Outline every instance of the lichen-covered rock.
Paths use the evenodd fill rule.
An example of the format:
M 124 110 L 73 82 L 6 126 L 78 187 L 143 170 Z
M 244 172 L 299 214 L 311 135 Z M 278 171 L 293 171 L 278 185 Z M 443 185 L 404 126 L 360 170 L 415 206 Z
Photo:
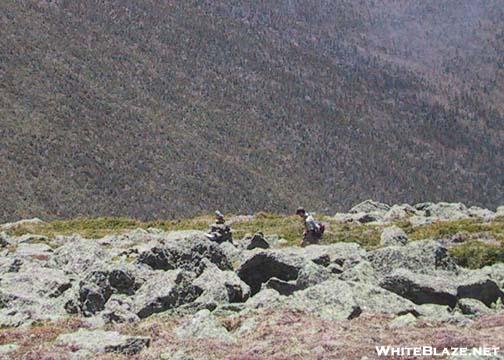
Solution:
M 296 282 L 294 281 L 286 281 L 278 279 L 279 278 L 271 277 L 263 286 L 263 288 L 271 289 L 275 290 L 282 295 L 287 296 L 292 295 L 293 292 L 297 290 Z
M 380 241 L 380 246 L 400 246 L 405 245 L 408 241 L 408 237 L 404 231 L 400 228 L 396 226 L 391 226 L 384 229 L 381 234 Z
M 456 271 L 457 267 L 455 263 L 448 253 L 448 249 L 436 241 L 430 240 L 416 241 L 408 243 L 404 246 L 391 246 L 382 248 L 369 252 L 368 258 L 375 271 L 380 274 L 387 274 L 395 269 L 402 268 L 408 269 L 420 273 L 431 273 L 437 270 L 449 270 Z
M 281 280 L 289 281 L 297 279 L 299 271 L 303 265 L 304 259 L 296 254 L 289 253 L 278 250 L 263 250 L 252 254 L 240 265 L 237 271 L 238 276 L 246 283 L 250 286 L 252 295 L 257 293 L 261 289 L 261 285 L 266 282 L 271 278 L 275 277 Z
M 260 291 L 252 297 L 247 300 L 245 306 L 250 309 L 256 309 L 276 307 L 279 304 L 286 298 L 277 291 L 273 289 L 269 288 L 265 288 Z
M 364 260 L 354 264 L 350 262 L 344 264 L 342 273 L 339 276 L 340 279 L 346 281 L 363 282 L 376 285 L 378 284 L 378 277 L 374 269 L 369 261 Z
M 194 278 L 191 273 L 181 270 L 169 270 L 171 271 L 160 272 L 147 281 L 136 293 L 134 297 L 134 305 L 135 313 L 141 318 L 145 318 L 153 314 L 165 311 L 193 301 L 201 294 L 202 290 L 192 284 Z
M 133 323 L 138 321 L 141 319 L 133 312 L 134 310 L 131 298 L 125 295 L 112 295 L 105 305 L 105 308 L 101 315 L 106 323 Z
M 417 304 L 424 304 L 428 303 L 432 304 L 447 305 L 453 308 L 457 301 L 457 289 L 450 281 L 441 277 L 414 273 L 406 269 L 398 269 L 383 278 L 380 282 L 381 287 L 412 301 Z
M 407 314 L 398 316 L 390 322 L 389 327 L 393 329 L 403 328 L 406 327 L 411 326 L 415 324 L 417 320 L 415 316 L 413 314 L 409 313 Z
M 0 248 L 8 247 L 7 246 L 11 243 L 9 243 L 9 239 L 8 235 L 4 232 L 0 232 Z
M 383 222 L 387 222 L 387 223 L 399 220 L 401 220 L 409 218 L 409 217 L 417 214 L 417 212 L 415 208 L 407 204 L 403 204 L 401 205 L 393 205 L 387 212 L 383 217 Z
M 218 266 L 222 270 L 232 270 L 232 265 L 221 248 L 218 244 L 207 239 L 203 232 L 195 231 L 176 231 L 168 234 L 162 243 L 155 245 L 141 253 L 138 258 L 138 262 L 145 264 L 156 270 L 165 270 L 182 269 L 200 274 L 204 270 L 204 266 L 201 260 L 206 259 Z
M 186 340 L 193 339 L 215 339 L 226 342 L 234 342 L 235 340 L 229 333 L 225 327 L 213 316 L 209 310 L 204 309 L 198 312 L 174 331 L 178 338 Z
M 309 262 L 303 266 L 299 272 L 298 277 L 296 283 L 296 288 L 301 290 L 316 285 L 325 281 L 329 279 L 333 274 L 330 270 L 325 267 L 316 264 L 312 262 Z
M 213 303 L 217 305 L 219 304 L 239 302 L 244 302 L 250 297 L 250 287 L 239 278 L 237 274 L 231 271 L 223 271 L 213 264 L 208 261 L 206 269 L 203 272 L 192 284 L 201 291 L 201 296 L 195 301 L 199 303 Z
M 361 212 L 368 213 L 378 212 L 385 213 L 390 209 L 390 206 L 386 204 L 378 202 L 368 199 L 356 205 L 349 210 L 349 213 L 357 213 Z
M 250 237 L 246 237 L 243 241 L 243 247 L 247 250 L 252 250 L 256 248 L 266 249 L 270 248 L 270 245 L 266 240 L 263 234 L 259 232 Z
M 66 270 L 74 273 L 80 275 L 85 273 L 92 268 L 96 268 L 110 258 L 109 254 L 99 245 L 96 242 L 81 238 L 77 236 L 78 237 L 73 237 L 67 238 L 66 244 L 56 249 L 51 259 L 51 266 L 55 268 Z
M 484 315 L 492 313 L 492 310 L 485 305 L 485 304 L 478 300 L 469 298 L 464 298 L 459 300 L 457 306 L 464 315 L 473 315 L 477 316 Z
M 133 355 L 137 354 L 150 345 L 150 338 L 146 337 L 123 335 L 117 332 L 113 331 L 79 329 L 77 332 L 59 335 L 56 340 L 56 344 L 72 347 L 73 349 L 86 350 L 92 353 L 112 353 L 110 352 L 120 353 L 126 355 Z
M 373 285 L 362 283 L 341 281 L 337 279 L 331 279 L 327 281 L 301 291 L 295 292 L 293 296 L 287 300 L 287 307 L 293 308 L 318 314 L 325 318 L 338 320 L 345 319 L 356 316 L 356 312 L 384 313 L 403 314 L 410 313 L 417 314 L 414 303 L 386 290 Z

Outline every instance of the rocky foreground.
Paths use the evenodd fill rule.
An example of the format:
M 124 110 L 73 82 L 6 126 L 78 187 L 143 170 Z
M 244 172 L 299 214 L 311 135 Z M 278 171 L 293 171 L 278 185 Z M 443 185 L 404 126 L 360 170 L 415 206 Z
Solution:
M 501 307 L 504 296 L 504 263 L 498 263 L 475 270 L 463 268 L 449 255 L 447 240 L 434 238 L 412 241 L 395 221 L 407 219 L 414 226 L 471 218 L 485 223 L 504 217 L 503 207 L 494 211 L 455 204 L 386 205 L 368 201 L 334 217 L 338 222 L 379 223 L 382 227 L 380 246 L 366 249 L 357 243 L 347 242 L 309 246 L 305 248 L 287 247 L 280 237 L 259 234 L 220 244 L 210 241 L 201 230 L 165 232 L 158 229 L 137 230 L 93 240 L 76 235 L 50 238 L 33 234 L 18 236 L 8 235 L 18 224 L 4 224 L 0 239 L 0 359 L 117 359 L 122 358 L 155 359 L 344 359 L 376 358 L 375 346 L 386 345 L 402 346 L 467 347 L 490 346 L 504 348 L 504 312 Z

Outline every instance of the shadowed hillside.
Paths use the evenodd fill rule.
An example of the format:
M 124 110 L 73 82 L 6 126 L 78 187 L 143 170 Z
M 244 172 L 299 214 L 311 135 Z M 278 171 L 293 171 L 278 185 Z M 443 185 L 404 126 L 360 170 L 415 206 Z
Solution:
M 504 201 L 504 58 L 504 1 L 438 2 L 270 1 L 8 1 L 0 2 L 0 219 L 6 221 L 28 216 L 69 217 L 80 215 L 124 215 L 149 219 L 191 215 L 215 209 L 244 213 L 259 210 L 290 212 L 298 203 L 310 208 L 335 210 L 369 197 L 388 202 L 418 202 L 424 200 L 455 200 L 494 208 Z

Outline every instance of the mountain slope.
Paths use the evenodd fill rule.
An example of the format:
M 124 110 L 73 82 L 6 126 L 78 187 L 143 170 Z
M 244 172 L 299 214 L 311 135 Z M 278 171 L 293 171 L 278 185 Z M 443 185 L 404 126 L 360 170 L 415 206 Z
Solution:
M 317 209 L 344 207 L 368 197 L 388 202 L 435 200 L 456 200 L 492 207 L 504 202 L 504 91 L 503 72 L 504 26 L 503 1 L 439 2 L 364 2 L 296 1 L 266 2 L 244 1 L 90 1 L 83 3 L 64 1 L 3 1 L 0 5 L 0 77 L 0 200 L 0 220 L 29 216 L 66 217 L 81 215 L 127 215 L 146 219 L 190 215 L 218 208 L 239 213 L 263 209 L 288 213 L 298 204 Z

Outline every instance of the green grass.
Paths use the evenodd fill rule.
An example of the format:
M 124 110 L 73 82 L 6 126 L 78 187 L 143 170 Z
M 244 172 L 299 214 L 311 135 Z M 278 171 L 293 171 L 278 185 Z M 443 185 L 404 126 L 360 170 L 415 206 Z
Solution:
M 474 233 L 487 232 L 494 236 L 499 240 L 504 240 L 504 219 L 500 218 L 488 223 L 483 223 L 476 219 L 468 219 L 452 221 L 444 221 L 418 227 L 413 229 L 409 223 L 410 222 L 399 222 L 398 226 L 402 227 L 408 234 L 410 240 L 417 240 L 429 238 L 440 238 L 450 236 L 460 232 Z
M 499 246 L 485 244 L 477 241 L 471 241 L 467 243 L 450 249 L 450 253 L 454 258 L 458 265 L 468 268 L 476 269 L 499 262 L 504 262 L 504 242 Z
M 144 222 L 128 218 L 105 217 L 88 219 L 84 218 L 54 221 L 46 224 L 21 226 L 8 232 L 12 235 L 19 236 L 28 233 L 40 234 L 52 238 L 58 235 L 66 235 L 79 234 L 84 237 L 94 239 L 108 235 L 126 232 L 138 228 L 147 229 L 152 227 L 161 229 L 165 231 L 186 230 L 206 230 L 213 221 L 213 216 L 206 215 L 187 219 Z M 483 234 L 490 235 L 504 244 L 504 219 L 500 218 L 488 223 L 483 223 L 474 219 L 465 220 L 441 222 L 414 228 L 407 222 L 395 223 L 406 231 L 411 241 L 432 238 L 448 237 L 460 232 Z M 286 240 L 289 246 L 299 245 L 303 230 L 302 222 L 295 216 L 288 216 L 266 213 L 259 213 L 251 220 L 245 220 L 237 221 L 232 224 L 234 239 L 241 239 L 246 235 L 260 231 L 267 235 L 277 235 Z M 324 244 L 343 242 L 356 242 L 368 249 L 379 247 L 380 236 L 383 226 L 370 225 L 348 224 L 337 222 L 329 217 L 319 217 L 327 225 L 323 240 Z M 460 265 L 471 268 L 478 268 L 495 262 L 504 261 L 504 246 L 489 245 L 476 241 L 472 241 L 449 250 Z

